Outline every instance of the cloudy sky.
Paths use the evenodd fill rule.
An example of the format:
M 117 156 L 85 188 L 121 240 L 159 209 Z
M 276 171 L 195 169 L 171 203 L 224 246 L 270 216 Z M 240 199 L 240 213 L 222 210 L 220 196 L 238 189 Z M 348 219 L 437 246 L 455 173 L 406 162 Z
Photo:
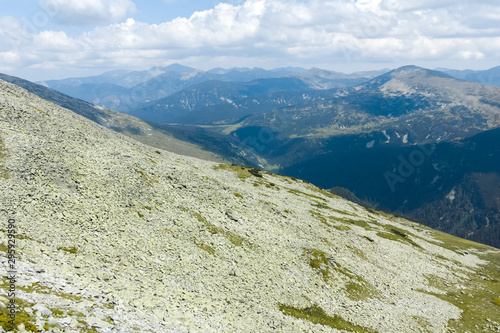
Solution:
M 0 72 L 35 80 L 93 75 L 117 68 L 140 69 L 178 63 L 202 69 L 217 67 L 256 67 L 271 68 L 287 66 L 317 67 L 345 72 L 396 67 L 402 65 L 413 64 L 430 68 L 485 69 L 500 65 L 500 0 L 479 1 L 459 0 L 231 0 L 224 2 L 208 0 L 0 0 Z

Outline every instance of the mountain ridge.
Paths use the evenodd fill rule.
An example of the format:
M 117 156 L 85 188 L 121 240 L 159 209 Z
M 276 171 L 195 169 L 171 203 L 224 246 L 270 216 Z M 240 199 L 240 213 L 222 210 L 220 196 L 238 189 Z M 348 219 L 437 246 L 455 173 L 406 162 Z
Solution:
M 115 111 L 96 106 L 80 99 L 76 99 L 44 86 L 36 84 L 26 80 L 0 73 L 0 79 L 4 80 L 22 87 L 28 90 L 32 93 L 40 97 L 48 100 L 62 107 L 66 108 L 91 120 L 98 124 L 134 138 L 147 144 L 159 148 L 165 149 L 182 154 L 201 157 L 207 159 L 221 162 L 229 160 L 215 153 L 201 149 L 198 145 L 188 142 L 184 140 L 176 139 L 172 133 L 166 128 L 159 128 L 156 124 L 144 122 L 143 120 Z

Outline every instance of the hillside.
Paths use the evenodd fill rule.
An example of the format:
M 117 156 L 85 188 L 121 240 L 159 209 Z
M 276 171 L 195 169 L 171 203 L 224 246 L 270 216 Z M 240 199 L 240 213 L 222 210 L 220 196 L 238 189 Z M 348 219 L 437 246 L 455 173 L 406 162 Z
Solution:
M 130 112 L 130 114 L 140 118 L 158 123 L 177 123 L 196 124 L 233 123 L 244 117 L 279 106 L 290 105 L 281 95 L 296 95 L 298 91 L 300 96 L 305 92 L 311 90 L 301 79 L 289 77 L 291 78 L 259 79 L 242 83 L 215 81 L 209 81 L 191 86 L 165 98 L 153 101 L 147 105 Z
M 1 221 L 13 220 L 17 230 L 17 301 L 20 307 L 17 317 L 20 330 L 95 332 L 170 332 L 175 331 L 216 332 L 276 332 L 409 332 L 426 331 L 437 332 L 494 331 L 500 329 L 500 252 L 492 248 L 450 236 L 409 221 L 359 206 L 303 181 L 250 168 L 215 163 L 177 155 L 146 145 L 96 124 L 83 117 L 40 98 L 15 85 L 0 81 L 0 179 Z M 7 262 L 7 229 L 0 229 L 2 262 Z M 8 329 L 5 309 L 1 307 L 0 324 Z M 0 302 L 5 305 L 8 300 L 6 290 L 2 288 Z
M 235 159 L 229 152 L 223 157 L 214 152 L 216 149 L 210 144 L 206 145 L 212 150 L 203 150 L 199 145 L 178 138 L 177 130 L 166 128 L 159 128 L 157 124 L 149 123 L 135 117 L 112 110 L 97 106 L 76 98 L 71 97 L 57 91 L 35 83 L 16 77 L 0 74 L 0 79 L 17 85 L 40 97 L 72 111 L 105 127 L 133 138 L 143 143 L 175 153 L 220 162 L 236 162 L 240 160 L 236 157 Z

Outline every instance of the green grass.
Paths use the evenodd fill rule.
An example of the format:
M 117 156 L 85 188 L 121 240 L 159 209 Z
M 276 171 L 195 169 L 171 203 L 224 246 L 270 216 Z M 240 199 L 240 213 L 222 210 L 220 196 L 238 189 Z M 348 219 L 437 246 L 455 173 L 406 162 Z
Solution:
M 309 262 L 310 267 L 312 268 L 320 274 L 325 282 L 327 282 L 329 278 L 330 270 L 329 262 L 327 256 L 325 252 L 320 250 L 309 248 L 303 248 L 304 254 Z
M 353 300 L 362 300 L 376 296 L 377 294 L 373 287 L 360 276 L 355 274 L 345 267 L 341 267 L 338 263 L 331 264 L 327 254 L 323 251 L 317 249 L 305 248 L 303 250 L 305 256 L 308 261 L 310 267 L 320 274 L 324 281 L 328 283 L 336 272 L 338 277 L 345 277 L 341 280 L 346 281 L 345 286 L 346 292 L 348 297 Z
M 0 244 L 0 251 L 7 253 L 9 249 L 7 245 L 4 244 Z
M 347 295 L 351 300 L 358 301 L 364 300 L 375 297 L 378 294 L 374 290 L 371 285 L 370 285 L 360 277 L 356 276 L 356 278 L 348 282 L 345 286 Z
M 333 227 L 338 230 L 341 231 L 346 231 L 351 230 L 351 228 L 347 226 L 341 225 L 334 225 Z
M 401 230 L 396 228 L 391 228 L 386 232 L 377 232 L 377 236 L 387 239 L 404 243 L 406 243 L 418 248 L 421 248 L 421 246 L 415 243 L 408 235 L 408 234 Z
M 286 315 L 294 317 L 294 318 L 306 320 L 315 324 L 318 324 L 340 330 L 345 330 L 351 332 L 370 333 L 375 331 L 371 329 L 348 322 L 338 315 L 330 316 L 326 314 L 322 308 L 317 305 L 312 305 L 312 306 L 301 309 L 290 306 L 279 304 L 279 310 Z
M 250 242 L 244 238 L 238 235 L 231 232 L 215 226 L 198 213 L 190 210 L 183 207 L 176 207 L 183 211 L 188 212 L 196 217 L 198 221 L 202 223 L 207 229 L 210 234 L 215 235 L 221 235 L 231 242 L 234 245 L 240 247 L 246 246 L 250 247 L 252 246 Z
M 58 247 L 57 250 L 61 250 L 69 253 L 76 254 L 78 252 L 77 248 L 73 247 L 68 247 L 70 248 L 64 247 Z
M 50 117 L 50 116 L 51 115 L 46 112 L 31 105 L 28 106 L 30 106 L 37 111 L 39 111 L 39 112 L 44 114 Z
M 348 268 L 340 266 L 341 265 L 337 263 L 332 269 L 348 278 L 348 281 L 345 285 L 345 289 L 348 297 L 352 300 L 357 301 L 364 300 L 370 298 L 377 297 L 378 293 L 369 282 L 365 281 L 361 276 L 357 275 L 349 270 Z
M 332 218 L 336 221 L 341 222 L 345 224 L 355 225 L 363 228 L 367 230 L 368 230 L 372 229 L 372 225 L 366 221 L 364 220 L 358 220 L 347 218 L 342 218 L 334 217 L 336 218 Z
M 354 217 L 356 217 L 358 216 L 354 214 L 349 212 L 339 210 L 331 207 L 323 203 L 319 202 L 315 200 L 315 203 L 311 205 L 317 208 L 329 210 L 338 214 L 343 215 Z
M 331 208 L 327 205 L 320 202 L 315 201 L 315 204 L 312 204 L 312 206 L 320 209 L 329 209 Z
M 311 215 L 327 226 L 330 227 L 331 227 L 331 224 L 328 223 L 326 218 L 320 213 L 315 211 L 310 210 Z
M 316 199 L 325 201 L 327 200 L 323 198 L 315 195 L 306 193 L 299 190 L 287 188 L 288 192 L 294 194 L 298 196 L 305 196 Z
M 17 286 L 16 288 L 23 291 L 27 293 L 36 293 L 49 294 L 57 296 L 68 300 L 75 301 L 80 301 L 85 299 L 90 300 L 81 296 L 65 293 L 55 290 L 54 290 L 39 283 L 34 283 L 30 286 Z
M 54 290 L 38 283 L 34 283 L 30 286 L 17 286 L 18 289 L 26 293 L 47 294 L 59 297 L 72 302 L 79 302 L 83 300 L 91 301 L 95 301 L 81 296 L 61 292 L 57 290 Z M 49 308 L 52 312 L 53 317 L 60 318 L 67 316 L 75 317 L 79 323 L 78 328 L 79 332 L 94 333 L 99 332 L 94 328 L 87 324 L 83 319 L 85 318 L 85 314 L 71 310 L 72 309 L 66 307 L 64 308 Z M 16 324 L 16 328 L 21 322 L 25 324 L 27 331 L 31 331 L 27 328 L 31 328 L 33 332 L 38 332 L 38 329 L 34 326 L 29 326 L 30 322 L 35 323 L 36 318 L 21 310 L 21 312 L 17 312 L 16 319 L 19 319 Z M 17 310 L 27 307 L 31 307 L 35 304 L 31 304 L 21 299 L 17 298 L 16 301 L 20 306 Z M 50 328 L 59 328 L 59 325 L 50 325 L 46 322 L 43 327 L 46 331 Z M 111 304 L 102 304 L 103 307 L 111 309 L 115 306 Z M 2 325 L 2 318 L 0 314 L 0 325 Z
M 247 166 L 239 166 L 235 164 L 227 165 L 229 164 L 220 164 L 218 165 L 213 167 L 214 170 L 225 170 L 234 172 L 240 179 L 244 180 L 251 177 L 263 178 L 262 174 L 266 172 L 259 169 Z
M 215 249 L 208 245 L 196 239 L 194 241 L 195 245 L 199 247 L 201 249 L 212 255 L 215 255 Z
M 6 331 L 11 331 L 18 332 L 17 328 L 22 322 L 25 326 L 25 330 L 29 332 L 38 332 L 38 329 L 35 325 L 36 321 L 36 317 L 24 311 L 24 308 L 34 306 L 34 304 L 30 303 L 18 298 L 15 299 L 16 305 L 16 316 L 14 324 L 12 326 L 11 319 L 9 316 L 6 308 L 0 308 L 0 326 Z
M 136 172 L 142 176 L 142 177 L 146 182 L 149 187 L 153 187 L 154 182 L 155 183 L 158 183 L 158 181 L 157 179 L 153 177 L 149 177 L 145 172 L 140 170 L 136 170 Z

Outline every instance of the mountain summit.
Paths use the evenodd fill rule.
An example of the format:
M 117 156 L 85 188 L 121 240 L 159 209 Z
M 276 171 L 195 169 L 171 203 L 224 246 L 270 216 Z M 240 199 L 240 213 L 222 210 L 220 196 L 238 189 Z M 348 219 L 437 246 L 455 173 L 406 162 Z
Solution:
M 186 331 L 207 332 L 334 332 L 343 331 L 366 332 L 465 331 L 498 329 L 500 288 L 498 281 L 500 254 L 498 250 L 456 238 L 399 218 L 364 208 L 300 180 L 271 174 L 254 168 L 220 164 L 184 157 L 151 147 L 109 130 L 67 110 L 31 94 L 17 86 L 0 80 L 0 176 L 1 220 L 14 222 L 17 231 L 16 298 L 19 330 L 37 331 L 158 332 Z M 0 255 L 7 261 L 7 230 L 0 229 Z M 2 307 L 0 324 L 7 330 L 6 308 Z M 0 302 L 5 305 L 8 295 L 2 290 Z

